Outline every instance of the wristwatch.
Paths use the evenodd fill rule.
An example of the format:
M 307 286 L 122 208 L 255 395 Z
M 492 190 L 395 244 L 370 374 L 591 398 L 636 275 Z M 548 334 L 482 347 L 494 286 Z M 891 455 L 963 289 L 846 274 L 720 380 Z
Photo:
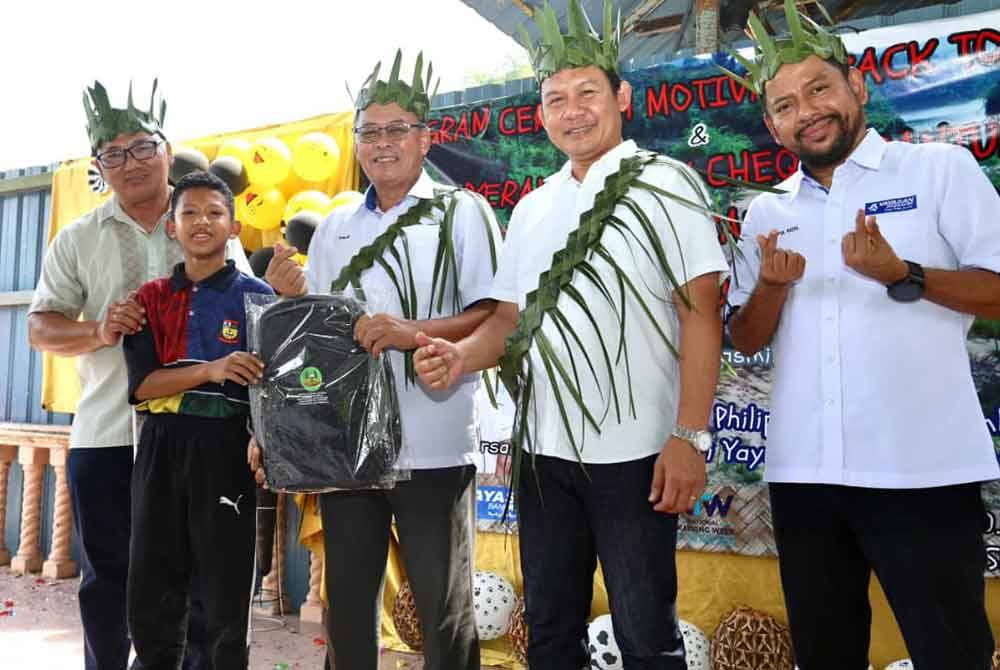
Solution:
M 925 285 L 925 274 L 922 266 L 916 262 L 905 260 L 904 261 L 908 267 L 908 273 L 906 277 L 887 286 L 888 297 L 898 302 L 913 302 L 918 300 L 923 296 Z
M 712 443 L 712 438 L 711 433 L 707 430 L 695 430 L 677 424 L 674 429 L 671 436 L 676 437 L 689 443 L 699 452 L 703 454 L 707 453 L 711 449 Z

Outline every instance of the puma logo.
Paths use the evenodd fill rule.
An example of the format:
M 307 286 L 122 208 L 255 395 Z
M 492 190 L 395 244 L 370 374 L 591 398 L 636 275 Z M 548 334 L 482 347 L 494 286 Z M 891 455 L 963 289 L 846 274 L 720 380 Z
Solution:
M 240 514 L 240 511 L 238 506 L 243 496 L 242 494 L 238 496 L 235 502 L 225 496 L 220 496 L 219 500 L 219 504 L 231 506 L 234 510 L 238 518 Z

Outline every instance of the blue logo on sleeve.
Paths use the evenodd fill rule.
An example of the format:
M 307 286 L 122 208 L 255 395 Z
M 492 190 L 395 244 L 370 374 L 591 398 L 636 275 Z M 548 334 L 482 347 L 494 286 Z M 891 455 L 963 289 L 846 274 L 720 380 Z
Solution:
M 871 215 L 875 215 L 893 213 L 913 210 L 917 208 L 917 199 L 915 194 L 905 197 L 888 199 L 875 202 L 866 203 L 865 208 L 866 214 Z

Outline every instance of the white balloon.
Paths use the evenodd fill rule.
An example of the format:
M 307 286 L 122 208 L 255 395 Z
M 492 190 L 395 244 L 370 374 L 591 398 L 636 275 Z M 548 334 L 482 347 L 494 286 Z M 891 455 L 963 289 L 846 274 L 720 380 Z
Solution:
M 680 619 L 679 625 L 684 641 L 686 658 L 688 670 L 711 670 L 710 657 L 710 644 L 708 639 L 702 631 L 692 624 Z
M 517 601 L 517 596 L 512 585 L 504 578 L 491 572 L 476 571 L 473 578 L 473 598 L 478 637 L 483 640 L 493 640 L 505 635 L 509 629 L 511 616 Z
M 605 614 L 595 618 L 588 626 L 588 647 L 591 657 L 591 667 L 601 670 L 623 670 L 623 664 L 620 651 L 614 637 L 611 614 Z

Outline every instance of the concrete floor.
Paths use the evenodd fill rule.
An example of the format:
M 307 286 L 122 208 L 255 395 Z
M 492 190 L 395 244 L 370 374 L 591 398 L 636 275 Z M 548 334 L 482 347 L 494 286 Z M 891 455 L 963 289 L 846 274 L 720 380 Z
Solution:
M 76 579 L 48 580 L 36 575 L 17 577 L 6 567 L 0 569 L 0 670 L 83 670 L 83 641 L 76 594 L 78 583 Z M 320 630 L 314 625 L 300 626 L 297 616 L 286 616 L 283 622 L 255 615 L 250 668 L 254 670 L 322 670 L 324 649 Z M 387 652 L 382 657 L 379 670 L 419 670 L 422 666 L 420 659 L 412 655 Z

